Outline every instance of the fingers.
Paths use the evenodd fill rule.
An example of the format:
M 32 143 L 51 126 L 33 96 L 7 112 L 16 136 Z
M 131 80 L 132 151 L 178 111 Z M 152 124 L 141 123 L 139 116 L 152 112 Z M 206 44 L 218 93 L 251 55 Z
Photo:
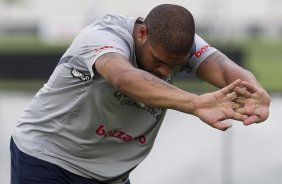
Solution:
M 239 105 L 241 104 L 235 103 L 233 101 L 232 105 L 233 113 L 234 113 L 232 118 L 231 116 L 232 119 L 240 121 L 244 121 L 248 116 L 248 115 L 244 107 L 245 106 Z
M 220 90 L 225 94 L 232 93 L 237 86 L 242 82 L 240 81 L 242 80 L 238 79 L 236 80 Z
M 244 125 L 250 125 L 254 123 L 260 123 L 261 121 L 259 117 L 255 115 L 251 115 L 253 116 L 250 116 L 243 121 Z
M 241 82 L 242 86 L 246 87 L 251 93 L 253 93 L 257 92 L 257 88 L 256 88 L 252 85 L 249 83 L 245 81 L 243 81 Z
M 245 83 L 248 87 L 240 86 L 238 85 L 242 83 L 243 82 L 239 79 L 237 80 L 225 87 L 221 89 L 221 92 L 232 101 L 234 101 L 242 105 L 245 103 L 245 99 L 253 97 L 251 91 L 248 90 L 249 87 L 253 92 L 253 90 L 255 90 L 249 83 Z
M 232 102 L 232 109 L 234 110 L 238 109 L 242 107 L 242 105 L 234 102 Z
M 249 117 L 246 115 L 245 115 L 235 112 L 233 116 L 232 118 L 231 116 L 231 119 L 243 122 L 243 124 L 247 126 L 252 124 L 255 123 L 259 123 L 260 121 L 259 117 L 254 115 Z M 233 124 L 229 123 L 220 121 L 217 122 L 212 125 L 212 126 L 217 129 L 224 131 L 225 131 L 233 126 L 231 125 Z
M 248 98 L 251 97 L 252 93 L 251 95 L 251 91 L 250 93 L 246 87 L 242 87 L 239 86 L 235 87 L 234 91 L 239 95 L 239 96 Z
M 240 121 L 243 121 L 247 119 L 248 117 L 249 116 L 236 112 L 234 112 L 232 119 Z
M 242 80 L 238 79 L 236 80 L 220 90 L 225 94 L 225 95 L 230 93 L 235 92 L 240 96 L 247 97 L 245 98 L 249 98 L 253 95 L 251 94 L 254 93 L 258 91 L 258 89 L 254 87 L 254 86 L 249 83 L 245 81 L 240 81 Z
M 215 93 L 215 97 L 218 103 L 220 103 L 222 108 L 221 107 L 222 113 L 226 116 L 222 117 L 218 117 L 218 118 L 216 123 L 207 123 L 217 129 L 224 131 L 232 127 L 231 123 L 222 122 L 222 120 L 231 119 L 243 122 L 244 125 L 249 125 L 254 123 L 258 123 L 263 121 L 262 115 L 258 113 L 257 107 L 256 105 L 258 100 L 260 99 L 261 95 L 258 95 L 259 89 L 247 82 L 238 79 Z
M 236 100 L 238 97 L 237 93 L 235 92 L 233 92 L 226 95 L 231 101 L 232 101 Z
M 244 100 L 247 98 L 251 98 L 252 97 L 252 93 L 257 91 L 257 89 L 251 85 L 251 84 L 244 81 L 242 81 L 239 79 L 237 79 L 237 80 L 231 83 L 225 87 L 220 90 L 223 94 L 224 95 L 226 96 L 232 101 L 238 100 L 238 103 L 243 104 L 244 104 Z
M 232 108 L 235 109 L 239 108 L 243 106 L 244 106 L 245 102 L 247 98 L 245 97 L 240 96 L 237 92 L 234 92 L 230 93 L 226 95 L 232 102 Z
M 233 126 L 230 124 L 230 123 L 218 121 L 219 122 L 214 123 L 213 126 L 215 128 L 220 130 L 225 131 Z
M 247 99 L 240 97 L 236 99 L 232 102 L 234 102 L 241 105 L 242 107 L 245 103 L 245 100 Z
M 244 107 L 240 106 L 239 108 L 234 109 L 236 113 L 245 114 L 243 115 L 247 114 L 247 113 Z

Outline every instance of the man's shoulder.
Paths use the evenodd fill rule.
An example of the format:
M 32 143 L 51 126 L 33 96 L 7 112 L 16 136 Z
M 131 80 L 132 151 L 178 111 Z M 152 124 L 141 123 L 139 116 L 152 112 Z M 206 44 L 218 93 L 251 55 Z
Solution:
M 124 15 L 110 14 L 105 14 L 96 19 L 93 23 L 95 24 L 99 24 L 99 23 L 105 26 L 111 26 L 109 25 L 118 26 L 124 27 L 127 26 L 132 23 L 136 21 L 137 17 L 129 17 Z

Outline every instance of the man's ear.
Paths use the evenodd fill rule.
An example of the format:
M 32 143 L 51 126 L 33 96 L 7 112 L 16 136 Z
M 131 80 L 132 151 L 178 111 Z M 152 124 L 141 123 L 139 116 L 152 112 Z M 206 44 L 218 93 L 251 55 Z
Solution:
M 148 38 L 148 30 L 146 26 L 145 25 L 141 25 L 138 31 L 138 42 L 142 44 L 146 43 Z

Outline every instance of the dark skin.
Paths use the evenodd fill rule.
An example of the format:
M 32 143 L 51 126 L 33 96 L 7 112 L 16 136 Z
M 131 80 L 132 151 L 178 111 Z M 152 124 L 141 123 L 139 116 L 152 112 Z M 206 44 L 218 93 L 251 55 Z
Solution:
M 134 38 L 136 50 L 136 55 L 138 62 L 141 66 L 142 69 L 157 76 L 161 78 L 165 77 L 177 66 L 182 64 L 186 62 L 187 60 L 188 55 L 186 54 L 181 55 L 168 53 L 161 47 L 153 47 L 149 42 L 147 34 L 147 29 L 145 25 L 141 24 L 136 24 L 134 31 L 138 36 L 135 36 Z
M 240 104 L 236 110 L 236 112 L 247 115 L 249 117 L 243 121 L 245 125 L 249 125 L 253 123 L 259 123 L 265 121 L 269 115 L 270 98 L 269 94 L 265 91 L 256 79 L 254 75 L 250 72 L 242 68 L 233 62 L 223 54 L 218 51 L 213 54 L 206 59 L 199 67 L 197 71 L 197 75 L 201 78 L 207 81 L 213 85 L 219 87 L 219 88 L 223 87 L 227 85 L 233 81 L 239 78 L 243 81 L 241 87 L 249 90 L 251 95 L 247 97 L 240 97 L 236 99 L 236 103 Z
M 263 121 L 268 117 L 269 97 L 267 94 L 258 84 L 254 77 L 244 70 L 239 67 L 235 66 L 219 52 L 215 53 L 207 58 L 200 66 L 197 73 L 200 77 L 216 86 L 223 88 L 214 92 L 201 95 L 198 95 L 184 91 L 159 79 L 166 76 L 177 66 L 186 62 L 188 54 L 180 55 L 166 52 L 161 46 L 152 46 L 148 39 L 148 32 L 147 27 L 143 24 L 136 24 L 133 35 L 135 42 L 137 59 L 140 65 L 142 65 L 142 70 L 134 67 L 128 60 L 118 53 L 108 53 L 101 56 L 96 60 L 94 67 L 107 82 L 125 94 L 134 98 L 140 102 L 150 106 L 173 109 L 196 116 L 209 125 L 220 130 L 226 130 L 232 126 L 221 121 L 228 119 L 232 119 L 242 121 L 247 125 L 256 122 Z M 217 75 L 209 75 L 207 70 L 210 70 Z M 258 100 L 259 96 L 266 100 Z M 265 114 L 261 113 L 262 109 Z

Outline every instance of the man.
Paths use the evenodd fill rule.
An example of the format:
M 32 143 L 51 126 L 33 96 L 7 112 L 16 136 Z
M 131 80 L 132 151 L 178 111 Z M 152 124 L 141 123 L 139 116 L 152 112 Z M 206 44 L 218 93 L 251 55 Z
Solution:
M 94 184 L 103 183 L 130 183 L 128 177 L 130 172 L 147 156 L 151 149 L 167 109 L 173 109 L 197 116 L 204 122 L 211 126 L 220 130 L 227 130 L 232 126 L 221 121 L 227 119 L 233 119 L 241 121 L 246 125 L 262 122 L 267 119 L 270 100 L 269 95 L 258 83 L 253 75 L 230 61 L 226 56 L 209 45 L 195 33 L 195 27 L 193 17 L 187 9 L 177 5 L 164 4 L 154 8 L 145 19 L 110 15 L 103 16 L 87 27 L 78 35 L 61 59 L 49 80 L 37 93 L 29 106 L 19 119 L 17 126 L 11 140 L 12 174 L 12 183 L 90 183 Z M 188 70 L 195 73 L 198 77 L 223 89 L 199 96 L 182 90 L 170 84 L 175 73 L 180 70 Z

